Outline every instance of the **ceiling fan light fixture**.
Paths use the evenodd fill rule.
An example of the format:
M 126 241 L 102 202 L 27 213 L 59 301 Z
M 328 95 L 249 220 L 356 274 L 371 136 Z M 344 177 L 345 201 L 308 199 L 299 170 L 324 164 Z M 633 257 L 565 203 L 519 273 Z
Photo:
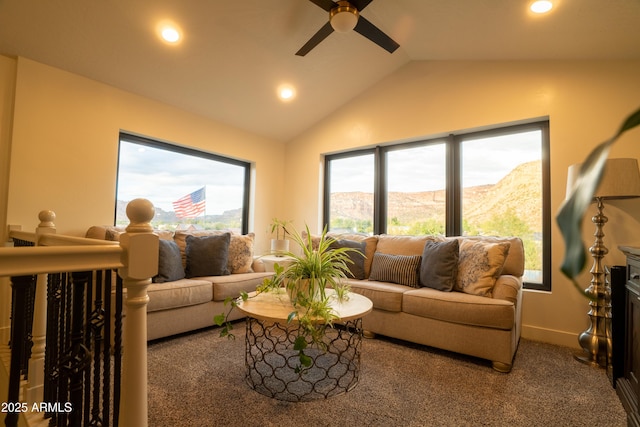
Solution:
M 357 24 L 359 16 L 358 10 L 347 1 L 337 1 L 338 6 L 331 9 L 330 14 L 330 22 L 333 29 L 337 32 L 348 32 L 354 29 Z

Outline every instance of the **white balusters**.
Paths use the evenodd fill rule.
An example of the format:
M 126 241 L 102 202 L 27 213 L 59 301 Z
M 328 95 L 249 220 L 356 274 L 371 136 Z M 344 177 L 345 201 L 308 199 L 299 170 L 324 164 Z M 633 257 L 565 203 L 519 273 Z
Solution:
M 33 345 L 29 362 L 28 374 L 28 380 L 25 386 L 24 396 L 30 408 L 35 403 L 43 401 L 44 374 L 44 367 L 46 340 L 47 300 L 47 274 L 38 274 L 36 287 L 32 333 L 32 337 Z M 54 222 L 56 216 L 54 212 L 50 210 L 44 210 L 39 213 L 39 217 L 40 223 L 36 230 L 36 239 L 39 240 L 40 236 L 47 234 L 55 234 L 56 230 Z

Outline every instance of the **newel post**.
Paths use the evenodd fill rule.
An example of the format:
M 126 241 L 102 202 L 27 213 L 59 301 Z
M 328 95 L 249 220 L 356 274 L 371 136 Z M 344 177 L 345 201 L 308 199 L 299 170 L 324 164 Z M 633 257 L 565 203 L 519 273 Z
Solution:
M 136 199 L 127 204 L 126 213 L 130 221 L 125 233 L 120 238 L 120 244 L 123 250 L 123 268 L 119 269 L 119 274 L 123 281 L 123 285 L 126 290 L 125 309 L 126 317 L 124 322 L 123 339 L 123 362 L 121 404 L 121 425 L 127 427 L 146 427 L 148 423 L 147 382 L 147 323 L 146 310 L 148 301 L 147 288 L 153 277 L 157 274 L 158 262 L 158 236 L 154 234 L 150 222 L 156 213 L 153 205 L 147 199 Z
M 38 274 L 35 291 L 34 316 L 33 320 L 32 335 L 33 346 L 29 362 L 28 375 L 28 380 L 25 395 L 30 408 L 33 403 L 43 402 L 43 395 L 44 381 L 47 316 L 47 298 L 48 274 Z M 43 210 L 38 215 L 40 222 L 36 230 L 37 241 L 36 245 L 39 245 L 39 238 L 44 235 L 49 234 L 55 234 L 56 230 L 54 222 L 56 216 L 54 212 L 50 210 Z

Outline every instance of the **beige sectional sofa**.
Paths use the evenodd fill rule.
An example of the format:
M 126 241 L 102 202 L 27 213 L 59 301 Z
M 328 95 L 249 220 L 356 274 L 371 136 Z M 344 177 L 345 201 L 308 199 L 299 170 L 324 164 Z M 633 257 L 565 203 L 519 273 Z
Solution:
M 373 335 L 378 334 L 490 360 L 493 368 L 501 372 L 510 372 L 520 337 L 522 302 L 522 277 L 524 273 L 524 248 L 520 238 L 413 236 L 399 236 L 383 235 L 375 236 L 345 235 L 333 235 L 339 245 L 354 246 L 354 242 L 359 242 L 359 248 L 365 252 L 367 258 L 358 260 L 363 265 L 351 267 L 359 277 L 347 280 L 352 290 L 373 300 L 373 311 L 363 318 L 363 329 Z
M 239 235 L 217 231 L 156 231 L 160 238 L 160 250 L 159 273 L 148 287 L 149 301 L 147 307 L 147 340 L 153 340 L 214 325 L 214 316 L 227 311 L 229 307 L 224 307 L 224 302 L 227 297 L 236 297 L 243 291 L 254 291 L 263 280 L 274 273 L 264 272 L 264 266 L 260 260 L 255 258 L 253 252 L 254 234 Z M 86 232 L 86 237 L 107 240 L 117 241 L 124 228 L 111 226 L 93 226 Z M 233 310 L 230 314 L 229 320 L 234 320 L 242 317 L 238 310 Z M 224 259 L 220 264 L 214 265 L 216 260 Z
M 522 301 L 522 277 L 524 273 L 524 248 L 520 238 L 416 236 L 333 234 L 334 245 L 356 247 L 366 256 L 352 255 L 354 262 L 350 267 L 354 277 L 346 279 L 352 290 L 373 300 L 373 311 L 363 318 L 363 329 L 371 335 L 379 334 L 490 360 L 494 369 L 503 372 L 510 372 L 520 337 Z M 152 340 L 213 325 L 213 317 L 228 310 L 223 301 L 228 297 L 236 298 L 242 291 L 253 291 L 267 277 L 274 273 L 264 272 L 264 265 L 253 253 L 253 234 L 242 235 L 227 234 L 229 240 L 220 244 L 229 251 L 221 256 L 208 252 L 206 239 L 223 234 L 218 231 L 157 231 L 161 241 L 159 274 L 148 288 L 148 339 Z M 96 226 L 88 230 L 87 237 L 117 241 L 123 228 Z M 198 270 L 193 261 L 202 255 L 209 265 L 212 259 L 223 259 L 215 272 Z M 179 277 L 172 272 L 163 250 L 169 251 Z M 231 310 L 229 321 L 238 319 L 243 315 L 237 310 Z

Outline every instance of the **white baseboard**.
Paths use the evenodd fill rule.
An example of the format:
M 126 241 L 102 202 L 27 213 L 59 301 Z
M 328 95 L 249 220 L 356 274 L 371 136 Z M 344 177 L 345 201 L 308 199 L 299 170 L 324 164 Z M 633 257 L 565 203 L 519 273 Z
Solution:
M 574 333 L 543 328 L 534 326 L 522 325 L 521 337 L 527 339 L 534 341 L 538 341 L 577 349 L 581 349 L 581 348 L 578 342 L 578 334 Z

